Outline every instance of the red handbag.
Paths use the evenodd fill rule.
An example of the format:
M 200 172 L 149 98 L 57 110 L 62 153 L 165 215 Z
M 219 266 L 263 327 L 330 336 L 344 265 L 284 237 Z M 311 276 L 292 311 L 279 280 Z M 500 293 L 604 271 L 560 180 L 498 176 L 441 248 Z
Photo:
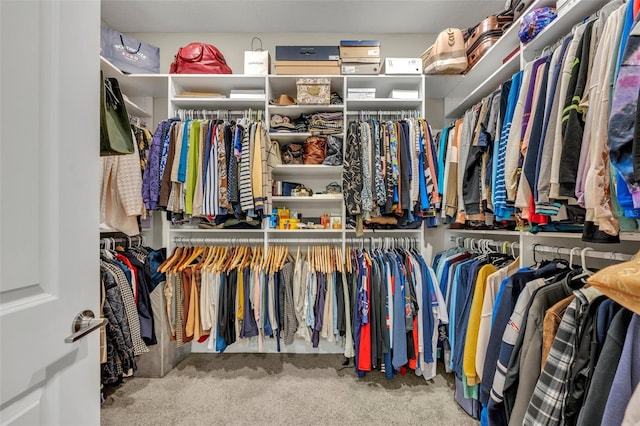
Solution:
M 180 48 L 175 56 L 175 60 L 170 67 L 170 73 L 175 74 L 232 74 L 232 71 L 227 64 L 223 55 L 215 46 L 204 43 L 196 42 Z

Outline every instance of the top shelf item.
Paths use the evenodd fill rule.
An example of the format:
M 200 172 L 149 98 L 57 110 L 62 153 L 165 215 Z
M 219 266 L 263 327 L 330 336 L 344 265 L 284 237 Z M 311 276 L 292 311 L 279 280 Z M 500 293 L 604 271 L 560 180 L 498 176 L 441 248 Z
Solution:
M 429 75 L 425 76 L 426 83 L 425 91 L 428 98 L 445 98 L 445 118 L 455 118 L 461 116 L 467 109 L 498 88 L 501 83 L 507 80 L 520 69 L 521 65 L 520 61 L 521 57 L 528 61 L 533 59 L 547 46 L 558 40 L 564 35 L 569 33 L 574 25 L 590 15 L 606 4 L 608 0 L 585 0 L 575 1 L 567 7 L 566 11 L 545 28 L 539 35 L 526 45 L 521 45 L 518 36 L 518 31 L 522 18 L 527 12 L 538 8 L 555 6 L 555 0 L 535 0 L 524 14 L 507 30 L 501 38 L 478 62 L 466 75 L 448 76 Z

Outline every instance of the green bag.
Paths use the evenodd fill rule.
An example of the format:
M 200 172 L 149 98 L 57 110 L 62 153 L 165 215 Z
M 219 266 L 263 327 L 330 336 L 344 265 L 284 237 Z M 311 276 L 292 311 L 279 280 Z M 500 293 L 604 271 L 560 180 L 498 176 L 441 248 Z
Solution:
M 101 72 L 101 96 L 100 119 L 100 156 L 128 154 L 134 153 L 134 144 L 128 115 L 124 101 L 117 79 L 113 78 L 104 79 Z

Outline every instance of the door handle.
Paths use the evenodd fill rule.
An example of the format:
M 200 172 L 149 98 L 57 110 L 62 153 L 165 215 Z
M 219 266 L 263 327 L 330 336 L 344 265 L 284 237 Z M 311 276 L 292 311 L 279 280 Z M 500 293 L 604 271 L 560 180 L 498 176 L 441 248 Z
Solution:
M 103 318 L 99 319 L 95 319 L 94 313 L 90 310 L 85 310 L 85 311 L 78 313 L 75 317 L 72 324 L 72 332 L 73 334 L 65 339 L 65 343 L 73 343 L 94 331 L 107 324 L 108 320 Z

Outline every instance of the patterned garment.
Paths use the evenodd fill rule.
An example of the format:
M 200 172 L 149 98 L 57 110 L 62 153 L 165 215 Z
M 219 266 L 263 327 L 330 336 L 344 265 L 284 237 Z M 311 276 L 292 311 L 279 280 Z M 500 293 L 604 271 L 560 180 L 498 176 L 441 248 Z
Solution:
M 384 152 L 384 156 L 385 160 L 383 165 L 386 185 L 386 197 L 387 203 L 385 206 L 385 213 L 391 209 L 391 202 L 389 201 L 393 199 L 394 188 L 392 176 L 393 169 L 391 165 L 391 156 L 390 137 L 392 129 L 391 130 L 387 123 L 382 124 L 382 132 Z
M 370 131 L 370 127 L 368 123 L 362 122 L 360 124 L 360 133 L 362 144 L 362 172 L 363 176 L 362 201 L 362 210 L 365 215 L 373 211 L 373 196 L 371 188 L 371 167 L 370 160 L 371 156 L 369 154 L 371 148 Z
M 398 142 L 394 123 L 390 121 L 387 124 L 389 135 L 390 168 L 391 173 L 390 178 L 390 183 L 393 187 L 398 185 L 399 175 L 398 150 Z
M 103 310 L 104 317 L 109 321 L 105 328 L 107 344 L 107 362 L 102 364 L 101 368 L 102 384 L 112 384 L 117 383 L 122 379 L 123 370 L 128 372 L 137 370 L 131 339 L 129 324 L 126 315 L 121 295 L 114 275 L 104 266 L 101 260 L 101 277 L 102 285 L 105 290 Z
M 593 287 L 589 287 L 574 292 L 576 299 L 569 304 L 558 330 L 546 363 L 538 381 L 523 421 L 523 425 L 559 425 L 564 424 L 564 415 L 563 411 L 569 388 L 569 380 L 576 353 L 576 345 L 579 322 L 579 318 L 592 300 L 602 294 L 599 290 Z
M 356 122 L 352 122 L 349 127 L 347 138 L 348 142 L 347 144 L 343 170 L 343 188 L 346 210 L 348 215 L 358 215 L 362 214 L 362 200 L 361 196 L 363 183 L 362 178 L 361 142 L 358 133 L 359 126 Z
M 254 208 L 253 195 L 251 181 L 251 152 L 250 147 L 251 141 L 255 136 L 255 125 L 250 125 L 246 119 L 242 119 L 238 124 L 238 128 L 242 129 L 242 146 L 241 158 L 239 168 L 239 185 L 241 210 L 246 212 Z
M 131 287 L 124 272 L 120 267 L 108 262 L 102 261 L 101 263 L 114 277 L 122 296 L 124 307 L 130 330 L 133 349 L 135 356 L 139 355 L 150 351 L 142 339 L 140 325 L 137 308 Z
M 227 155 L 225 137 L 226 139 L 226 133 L 227 125 L 219 125 L 218 128 L 218 171 L 219 197 L 219 209 L 215 214 L 223 214 L 231 207 L 228 198 L 228 187 L 227 160 L 226 162 Z
M 372 120 L 373 134 L 373 142 L 375 145 L 375 157 L 374 164 L 375 168 L 374 172 L 375 186 L 375 201 L 378 206 L 384 206 L 386 203 L 386 195 L 385 178 L 383 172 L 383 150 L 381 145 L 382 143 L 380 124 L 377 120 Z
M 160 168 L 161 157 L 163 146 L 163 136 L 169 126 L 168 121 L 163 121 L 158 126 L 152 138 L 147 159 L 147 163 L 143 173 L 143 200 L 147 209 L 152 210 L 156 209 L 159 198 L 161 177 Z
M 239 203 L 239 163 L 241 156 L 241 143 L 243 130 L 241 127 L 228 125 L 227 127 L 233 134 L 232 139 L 233 143 L 232 146 L 232 151 L 229 156 L 228 173 L 228 193 L 229 201 L 232 205 Z M 228 136 L 225 133 L 225 138 Z
M 166 307 L 167 319 L 169 324 L 171 340 L 174 340 L 176 336 L 176 328 L 175 323 L 176 323 L 175 300 L 174 296 L 175 292 L 175 274 L 172 272 L 166 272 L 166 280 L 164 284 L 164 295 Z
M 184 339 L 184 307 L 183 303 L 184 299 L 184 290 L 183 285 L 182 278 L 181 274 L 175 274 L 175 286 L 174 288 L 176 312 L 175 318 L 176 346 L 179 347 L 183 346 L 185 344 Z
M 140 160 L 140 164 L 141 172 L 143 175 L 147 167 L 147 160 L 151 145 L 151 140 L 152 136 L 148 129 L 131 125 L 134 132 L 138 146 L 138 152 Z

